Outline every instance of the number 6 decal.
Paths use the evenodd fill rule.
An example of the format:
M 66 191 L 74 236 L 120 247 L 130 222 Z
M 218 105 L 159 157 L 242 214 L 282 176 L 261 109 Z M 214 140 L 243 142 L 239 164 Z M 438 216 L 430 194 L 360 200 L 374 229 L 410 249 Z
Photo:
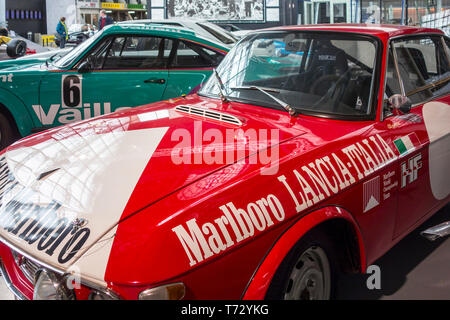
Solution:
M 82 103 L 81 99 L 82 97 L 82 75 L 62 75 L 62 91 L 61 95 L 62 99 L 62 108 L 82 108 Z

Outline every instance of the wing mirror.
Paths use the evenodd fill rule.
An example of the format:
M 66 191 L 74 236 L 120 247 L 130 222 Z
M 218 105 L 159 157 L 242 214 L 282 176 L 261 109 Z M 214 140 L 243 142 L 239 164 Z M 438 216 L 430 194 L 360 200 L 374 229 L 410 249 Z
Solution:
M 81 63 L 78 68 L 78 72 L 81 73 L 86 73 L 90 71 L 91 71 L 91 63 L 87 61 L 85 61 Z
M 394 114 L 400 115 L 409 113 L 411 111 L 411 107 L 412 105 L 408 97 L 404 96 L 400 94 L 395 94 L 390 97 L 389 96 L 388 102 L 391 107 L 393 110 Z

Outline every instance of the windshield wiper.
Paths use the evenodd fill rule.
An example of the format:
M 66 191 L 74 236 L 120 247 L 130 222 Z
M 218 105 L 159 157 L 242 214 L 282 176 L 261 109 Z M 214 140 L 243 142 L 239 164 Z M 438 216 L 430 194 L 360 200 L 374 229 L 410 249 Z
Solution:
M 294 108 L 293 108 L 287 103 L 277 98 L 268 92 L 280 93 L 281 91 L 276 89 L 270 88 L 264 88 L 256 86 L 242 86 L 240 87 L 233 87 L 230 89 L 235 89 L 240 90 L 238 89 L 247 90 L 257 90 L 263 93 L 279 104 L 281 106 L 288 112 L 290 116 L 295 116 L 296 112 Z
M 228 103 L 229 101 L 226 96 L 225 96 L 223 92 L 224 90 L 224 86 L 222 81 L 219 75 L 216 70 L 215 68 L 213 72 L 219 89 L 219 95 L 223 103 Z

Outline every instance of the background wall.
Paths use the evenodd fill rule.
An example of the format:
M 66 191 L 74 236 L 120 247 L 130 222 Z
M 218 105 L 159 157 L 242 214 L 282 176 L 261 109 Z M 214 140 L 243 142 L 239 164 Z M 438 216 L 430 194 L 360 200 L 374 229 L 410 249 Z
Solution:
M 66 17 L 66 24 L 68 27 L 72 24 L 76 23 L 76 18 L 77 14 L 75 0 L 46 0 L 47 6 L 46 5 L 47 20 L 47 34 L 55 34 L 57 25 L 61 17 Z
M 255 29 L 281 25 L 285 22 L 283 12 L 286 0 L 147 0 L 149 18 L 156 19 L 169 18 L 173 15 L 177 16 L 177 8 L 179 13 L 183 12 L 185 15 L 184 19 L 189 18 L 205 19 L 219 23 L 231 23 L 243 29 Z M 251 5 L 251 17 L 246 17 L 246 6 Z M 259 15 L 260 7 L 263 7 L 263 18 Z M 222 19 L 227 17 L 232 17 L 227 21 Z
M 46 33 L 46 25 L 45 14 L 46 0 L 29 0 L 25 1 L 9 0 L 5 0 L 5 14 L 9 29 L 14 31 L 22 36 L 26 36 L 27 32 L 31 31 L 32 32 Z M 35 17 L 35 12 L 38 15 Z M 32 17 L 30 16 L 32 12 Z

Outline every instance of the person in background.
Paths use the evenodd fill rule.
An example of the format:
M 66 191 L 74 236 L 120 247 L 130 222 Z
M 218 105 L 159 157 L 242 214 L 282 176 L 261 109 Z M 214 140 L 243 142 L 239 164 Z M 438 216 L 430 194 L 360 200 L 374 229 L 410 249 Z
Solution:
M 107 16 L 107 15 L 105 10 L 101 10 L 98 24 L 98 29 L 99 31 L 103 29 L 106 26 L 114 23 L 114 21 L 111 17 Z
M 60 49 L 65 48 L 65 45 L 68 38 L 68 32 L 67 27 L 65 23 L 65 17 L 61 17 L 56 29 L 58 36 L 59 34 L 60 40 Z

